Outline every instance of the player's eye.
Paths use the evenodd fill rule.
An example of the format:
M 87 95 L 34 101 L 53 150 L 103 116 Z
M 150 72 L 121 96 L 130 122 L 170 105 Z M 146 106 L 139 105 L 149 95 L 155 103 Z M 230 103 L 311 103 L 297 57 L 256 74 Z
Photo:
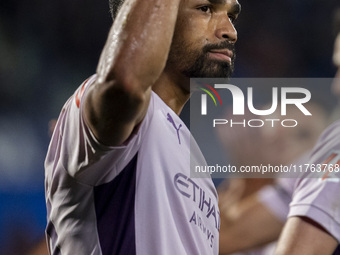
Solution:
M 228 16 L 232 24 L 235 24 L 237 20 L 237 17 L 233 15 L 230 15 Z
M 212 11 L 212 7 L 207 5 L 199 7 L 197 9 L 205 13 L 211 13 Z

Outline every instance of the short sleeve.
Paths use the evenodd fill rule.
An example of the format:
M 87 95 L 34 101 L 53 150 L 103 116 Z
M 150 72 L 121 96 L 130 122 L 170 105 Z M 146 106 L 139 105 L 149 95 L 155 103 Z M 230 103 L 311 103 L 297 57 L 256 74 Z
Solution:
M 340 242 L 340 176 L 340 172 L 330 172 L 331 166 L 340 165 L 340 146 L 339 142 L 340 134 L 340 121 L 332 125 L 323 133 L 313 151 L 308 163 L 314 165 L 314 169 L 322 168 L 327 171 L 321 172 L 311 171 L 307 172 L 305 176 L 297 181 L 290 208 L 289 217 L 298 216 L 303 216 L 312 219 L 323 227 L 335 238 Z
M 304 216 L 313 220 L 322 226 L 340 242 L 340 196 L 339 198 L 340 190 L 340 183 L 333 180 L 326 180 L 311 178 L 304 178 L 299 184 L 295 190 L 293 200 L 290 205 L 289 217 L 298 216 Z
M 71 176 L 81 183 L 94 186 L 108 182 L 114 179 L 132 158 L 136 155 L 141 143 L 143 134 L 147 128 L 152 110 L 152 101 L 150 104 L 146 116 L 140 126 L 122 146 L 112 147 L 101 144 L 95 137 L 87 125 L 83 117 L 84 97 L 89 89 L 95 82 L 96 77 L 95 74 L 82 84 L 65 104 L 58 119 L 55 131 L 52 137 L 47 157 L 46 156 L 45 167 L 51 171 L 60 170 L 61 167 Z

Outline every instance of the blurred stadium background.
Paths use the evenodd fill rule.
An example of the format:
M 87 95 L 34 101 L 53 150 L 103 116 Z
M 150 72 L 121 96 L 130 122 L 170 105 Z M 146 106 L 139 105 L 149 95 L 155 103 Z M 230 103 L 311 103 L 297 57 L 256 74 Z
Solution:
M 64 0 L 52 1 L 35 0 L 31 1 L 1 0 L 0 5 L 0 188 L 0 253 L 6 255 L 24 254 L 43 237 L 46 218 L 44 195 L 44 172 L 43 163 L 49 141 L 48 130 L 48 121 L 57 117 L 63 104 L 83 80 L 95 72 L 97 62 L 111 23 L 107 1 L 98 1 L 80 0 L 68 1 Z M 247 0 L 240 0 L 242 7 L 242 14 L 237 24 L 239 39 L 237 46 L 236 77 L 333 77 L 335 70 L 331 60 L 334 37 L 332 33 L 332 13 L 337 0 L 289 0 L 283 1 L 263 0 L 259 1 Z M 331 101 L 336 101 L 330 94 L 330 88 L 319 88 L 318 94 L 322 94 Z M 188 114 L 184 112 L 183 117 L 187 118 Z

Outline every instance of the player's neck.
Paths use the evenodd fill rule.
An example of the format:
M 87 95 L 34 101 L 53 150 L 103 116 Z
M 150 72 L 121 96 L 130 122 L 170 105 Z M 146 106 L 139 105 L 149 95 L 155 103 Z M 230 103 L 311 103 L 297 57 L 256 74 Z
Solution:
M 190 79 L 186 77 L 180 77 L 170 72 L 163 72 L 161 76 L 153 86 L 152 89 L 175 113 L 180 114 L 185 104 L 190 97 L 189 84 L 190 86 Z

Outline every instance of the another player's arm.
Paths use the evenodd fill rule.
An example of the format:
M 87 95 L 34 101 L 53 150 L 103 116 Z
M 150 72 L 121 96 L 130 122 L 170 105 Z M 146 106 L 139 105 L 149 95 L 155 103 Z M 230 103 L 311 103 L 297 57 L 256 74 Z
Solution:
M 276 255 L 299 255 L 303 254 L 314 255 L 331 255 L 334 251 L 338 244 L 335 238 L 331 235 L 319 225 L 312 220 L 306 217 L 292 217 L 288 219 L 288 220 L 281 235 L 275 254 Z
M 90 88 L 85 99 L 85 109 L 84 114 L 87 123 L 98 140 L 107 145 L 113 146 L 122 144 L 131 134 L 136 125 L 142 120 L 146 113 L 151 93 L 151 87 L 159 77 L 165 66 L 170 48 L 178 12 L 179 0 L 126 0 L 111 28 L 108 39 L 102 53 L 97 69 L 97 79 L 95 84 Z
M 230 209 L 231 217 L 225 217 L 221 211 L 220 247 L 220 255 L 224 255 L 242 251 L 262 245 L 266 244 L 272 241 L 277 240 L 284 224 L 272 214 L 266 206 L 259 201 L 256 194 L 253 195 L 237 204 L 238 205 Z

